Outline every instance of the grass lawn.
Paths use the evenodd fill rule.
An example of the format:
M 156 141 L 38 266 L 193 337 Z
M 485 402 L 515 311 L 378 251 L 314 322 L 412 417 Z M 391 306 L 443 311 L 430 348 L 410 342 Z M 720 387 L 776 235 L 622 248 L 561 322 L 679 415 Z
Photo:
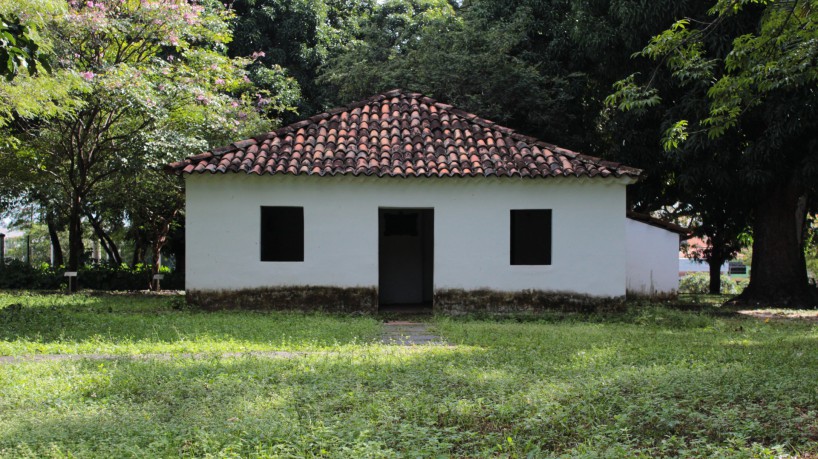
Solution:
M 203 313 L 180 310 L 186 307 L 181 297 L 163 296 L 106 295 L 102 296 L 72 295 L 48 295 L 0 293 L 0 355 L 103 353 L 127 355 L 157 353 L 212 353 L 277 350 L 288 351 L 311 351 L 332 349 L 377 339 L 380 329 L 378 321 L 369 317 L 344 318 L 322 315 L 236 312 Z
M 683 457 L 816 457 L 818 446 L 818 325 L 812 322 L 719 316 L 644 306 L 618 316 L 564 316 L 522 321 L 430 318 L 434 329 L 453 346 L 400 347 L 377 344 L 380 324 L 372 318 L 324 315 L 237 313 L 198 313 L 174 310 L 175 299 L 164 297 L 72 297 L 7 294 L 0 296 L 0 355 L 106 352 L 122 356 L 112 360 L 49 361 L 0 364 L 0 457 Z M 219 352 L 284 350 L 313 351 L 292 358 L 222 357 Z M 134 360 L 129 354 L 203 352 L 208 356 Z

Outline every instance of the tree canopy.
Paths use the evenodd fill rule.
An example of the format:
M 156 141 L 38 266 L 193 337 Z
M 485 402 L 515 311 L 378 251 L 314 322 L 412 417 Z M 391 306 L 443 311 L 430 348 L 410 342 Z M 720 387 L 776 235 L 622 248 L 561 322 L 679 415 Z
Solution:
M 69 228 L 68 266 L 81 263 L 83 230 L 90 230 L 114 263 L 124 262 L 123 243 L 141 260 L 149 252 L 154 260 L 183 220 L 183 185 L 158 171 L 161 164 L 374 94 L 397 87 L 418 91 L 556 144 L 644 169 L 646 178 L 628 190 L 629 208 L 694 222 L 696 234 L 712 242 L 704 256 L 716 267 L 753 239 L 753 276 L 747 300 L 815 304 L 816 297 L 807 285 L 804 251 L 809 239 L 806 215 L 814 214 L 818 168 L 815 133 L 818 40 L 816 0 L 598 0 L 577 2 L 568 0 L 250 0 L 189 2 L 180 0 L 25 1 L 0 3 L 0 42 L 7 81 L 0 83 L 0 210 L 34 204 L 58 247 L 61 229 Z
M 753 277 L 743 299 L 749 302 L 777 302 L 813 305 L 818 304 L 818 297 L 807 281 L 804 253 L 806 215 L 814 206 L 818 169 L 818 145 L 814 127 L 818 121 L 816 57 L 818 52 L 818 1 L 754 1 L 718 0 L 706 13 L 706 17 L 678 19 L 671 27 L 652 38 L 639 54 L 658 62 L 650 75 L 632 75 L 617 83 L 617 90 L 607 101 L 623 110 L 639 110 L 659 106 L 665 93 L 655 84 L 663 71 L 687 95 L 700 92 L 704 106 L 695 112 L 676 112 L 664 132 L 664 145 L 667 150 L 685 149 L 684 144 L 701 144 L 714 140 L 729 147 L 709 150 L 710 162 L 729 158 L 732 181 L 752 198 L 753 256 Z M 713 35 L 729 43 L 721 54 L 708 42 Z M 711 205 L 719 205 L 720 196 L 711 191 L 709 198 Z
M 6 103 L 6 138 L 18 141 L 3 153 L 2 162 L 20 173 L 4 177 L 4 187 L 18 190 L 17 196 L 33 201 L 68 225 L 69 243 L 68 268 L 77 269 L 82 253 L 82 222 L 87 219 L 115 262 L 122 262 L 106 232 L 106 219 L 116 225 L 125 218 L 135 223 L 153 201 L 180 204 L 178 198 L 170 202 L 161 196 L 168 191 L 179 197 L 179 189 L 162 185 L 152 187 L 151 199 L 136 201 L 127 198 L 132 191 L 122 186 L 157 182 L 149 177 L 163 165 L 183 155 L 268 129 L 272 120 L 265 116 L 271 104 L 282 111 L 288 104 L 269 88 L 257 88 L 248 77 L 249 58 L 230 58 L 225 54 L 232 35 L 229 23 L 233 14 L 216 1 L 193 4 L 182 1 L 105 0 L 65 5 L 63 13 L 52 16 L 44 24 L 42 37 L 53 49 L 51 72 L 20 76 L 0 87 Z M 278 68 L 269 68 L 269 79 L 279 79 L 284 87 L 289 80 Z M 163 235 L 153 234 L 154 241 Z

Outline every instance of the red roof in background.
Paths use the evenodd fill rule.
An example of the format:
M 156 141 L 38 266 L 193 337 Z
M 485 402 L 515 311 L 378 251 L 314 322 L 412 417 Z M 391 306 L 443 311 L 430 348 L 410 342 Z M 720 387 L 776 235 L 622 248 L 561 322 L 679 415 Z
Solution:
M 702 238 L 698 237 L 692 237 L 682 242 L 679 252 L 679 258 L 687 258 L 696 254 L 700 257 L 704 256 L 702 255 L 703 251 L 709 247 L 709 242 Z
M 416 93 L 394 90 L 343 107 L 331 110 L 257 137 L 189 157 L 166 167 L 168 171 L 178 174 L 243 172 L 249 174 L 334 175 L 407 177 L 412 176 L 441 177 L 445 176 L 572 177 L 639 177 L 641 170 L 570 151 L 515 132 L 511 129 Z

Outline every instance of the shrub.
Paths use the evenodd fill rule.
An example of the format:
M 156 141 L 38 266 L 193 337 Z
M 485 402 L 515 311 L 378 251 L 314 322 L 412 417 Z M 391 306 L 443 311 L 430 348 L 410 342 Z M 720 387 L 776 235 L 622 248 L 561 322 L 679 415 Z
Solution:
M 132 268 L 126 265 L 115 267 L 101 264 L 82 266 L 78 271 L 77 281 L 80 289 L 109 290 L 144 290 L 149 288 L 152 277 L 150 266 L 140 264 Z M 7 260 L 0 265 L 0 289 L 50 290 L 63 289 L 67 288 L 67 281 L 64 275 L 65 269 L 61 267 L 53 268 L 46 264 L 36 267 L 17 260 Z M 161 283 L 162 290 L 179 290 L 184 289 L 184 273 L 172 272 L 163 266 L 160 272 L 165 276 Z
M 709 273 L 704 272 L 688 273 L 680 279 L 679 292 L 691 294 L 705 294 L 709 293 L 709 281 L 710 283 Z M 724 274 L 720 276 L 721 282 L 721 294 L 738 294 L 741 290 L 735 280 Z
M 46 264 L 35 266 L 16 259 L 7 259 L 0 263 L 0 289 L 48 289 L 52 290 L 60 288 L 61 284 L 67 284 L 63 277 L 63 272 Z

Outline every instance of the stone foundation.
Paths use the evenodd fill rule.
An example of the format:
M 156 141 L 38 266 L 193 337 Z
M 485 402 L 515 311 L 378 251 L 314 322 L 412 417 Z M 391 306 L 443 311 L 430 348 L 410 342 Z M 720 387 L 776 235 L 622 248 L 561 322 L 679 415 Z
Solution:
M 434 309 L 435 313 L 454 315 L 476 313 L 535 313 L 547 311 L 572 312 L 608 312 L 625 310 L 625 297 L 595 297 L 578 293 L 531 290 L 516 291 L 510 292 L 485 289 L 479 290 L 445 289 L 436 291 L 434 297 Z
M 188 303 L 206 310 L 224 310 L 228 309 L 296 311 L 313 312 L 317 311 L 330 312 L 375 314 L 378 310 L 378 296 L 376 287 L 357 287 L 351 288 L 316 286 L 290 286 L 280 287 L 213 291 L 199 290 L 187 291 L 186 298 Z
M 378 310 L 378 293 L 376 287 L 356 287 L 350 288 L 318 286 L 291 286 L 249 289 L 211 291 L 205 290 L 189 290 L 186 295 L 187 302 L 204 310 L 227 310 L 231 309 L 353 313 L 376 314 Z M 576 293 L 529 290 L 510 292 L 484 289 L 479 290 L 444 289 L 435 291 L 433 309 L 434 313 L 452 315 L 479 313 L 495 313 L 500 314 L 535 313 L 547 311 L 570 312 L 611 312 L 625 310 L 625 298 L 595 297 Z

